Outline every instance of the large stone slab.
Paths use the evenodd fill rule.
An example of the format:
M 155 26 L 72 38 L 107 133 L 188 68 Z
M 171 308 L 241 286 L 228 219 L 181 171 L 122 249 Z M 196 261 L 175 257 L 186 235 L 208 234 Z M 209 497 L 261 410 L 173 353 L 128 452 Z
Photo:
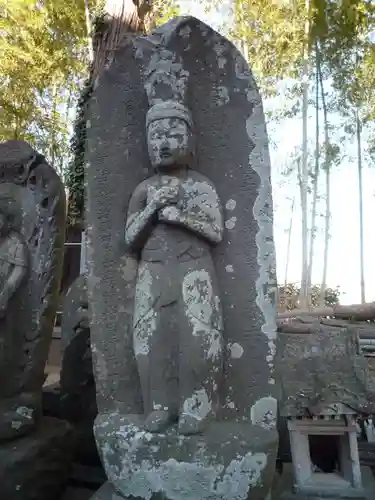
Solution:
M 66 485 L 69 476 L 72 454 L 71 429 L 68 423 L 51 417 L 44 417 L 38 428 L 30 435 L 3 444 L 0 448 L 0 498 L 6 500 L 56 500 L 62 492 Z
M 275 296 L 276 288 L 268 143 L 260 95 L 245 60 L 230 42 L 199 21 L 191 17 L 174 19 L 147 37 L 133 38 L 121 47 L 98 79 L 90 102 L 87 133 L 88 251 L 92 349 L 95 372 L 99 415 L 95 425 L 95 434 L 106 472 L 123 496 L 131 495 L 149 499 L 160 492 L 171 500 L 197 498 L 265 499 L 270 489 L 277 450 L 276 418 L 278 390 L 274 370 L 276 347 Z M 158 171 L 151 175 L 161 148 L 160 132 L 173 147 L 177 168 L 165 177 Z M 165 181 L 172 205 L 181 206 L 182 217 L 173 222 L 173 211 L 158 212 L 160 199 L 155 209 L 153 196 Z M 141 418 L 151 410 L 160 411 L 169 429 L 156 431 L 150 439 L 154 446 L 150 451 L 147 442 L 154 423 Z M 131 222 L 147 216 L 146 224 L 137 227 L 151 229 L 135 249 L 130 233 Z M 160 405 L 153 397 L 181 395 L 189 384 L 194 390 L 176 404 Z M 196 421 L 206 420 L 198 435 L 187 436 L 186 416 Z M 165 391 L 152 389 L 163 376 L 170 384 Z M 150 123 L 159 122 L 150 136 Z M 171 421 L 178 420 L 178 434 Z M 173 194 L 172 182 L 180 188 Z

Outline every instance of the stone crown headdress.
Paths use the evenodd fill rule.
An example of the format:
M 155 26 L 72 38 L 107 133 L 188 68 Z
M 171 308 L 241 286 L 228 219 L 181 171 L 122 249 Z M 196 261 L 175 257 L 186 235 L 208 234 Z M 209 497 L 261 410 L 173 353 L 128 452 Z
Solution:
M 149 105 L 149 109 L 146 118 L 146 130 L 153 121 L 165 118 L 178 118 L 184 120 L 192 129 L 193 123 L 192 116 L 190 111 L 186 104 L 187 90 L 189 74 L 183 67 L 181 58 L 176 54 L 166 49 L 155 51 L 152 55 L 144 75 L 144 86 L 147 94 Z

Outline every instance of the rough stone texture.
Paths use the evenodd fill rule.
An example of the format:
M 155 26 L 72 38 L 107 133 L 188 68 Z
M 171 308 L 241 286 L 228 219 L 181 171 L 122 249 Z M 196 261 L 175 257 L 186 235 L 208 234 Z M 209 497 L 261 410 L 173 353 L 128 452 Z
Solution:
M 370 414 L 375 412 L 375 404 L 374 379 L 370 374 L 367 360 L 359 354 L 358 339 L 355 331 L 347 328 L 337 328 L 333 330 L 320 329 L 314 334 L 280 334 L 280 367 L 282 394 L 280 409 L 283 416 L 309 416 L 318 414 L 324 407 L 341 403 L 346 405 L 359 413 Z
M 47 417 L 42 419 L 38 428 L 30 435 L 3 444 L 0 448 L 0 498 L 6 500 L 56 500 L 65 488 L 69 473 L 69 469 L 71 462 L 71 431 L 69 426 L 66 422 L 56 419 Z
M 62 307 L 62 316 L 61 331 L 62 363 L 60 375 L 61 399 L 61 411 L 63 418 L 73 422 L 90 419 L 93 421 L 97 413 L 95 394 L 95 383 L 93 373 L 90 340 L 90 331 L 88 314 L 87 291 L 86 276 L 80 276 L 73 283 L 66 294 Z
M 280 480 L 272 496 L 272 500 L 345 500 L 343 499 L 372 500 L 375 498 L 375 482 L 374 477 L 369 467 L 361 467 L 361 472 L 363 480 L 364 491 L 362 493 L 357 491 L 348 492 L 341 494 L 333 494 L 328 488 L 320 494 L 310 494 L 293 492 L 293 473 L 291 464 L 285 464 L 283 470 Z
M 92 490 L 85 488 L 68 488 L 64 494 L 61 500 L 89 500 L 93 498 L 93 490 Z
M 44 369 L 49 350 L 58 302 L 62 267 L 65 221 L 65 192 L 61 180 L 53 168 L 47 164 L 45 159 L 26 143 L 22 141 L 9 141 L 0 144 L 0 212 L 13 217 L 13 231 L 2 242 L 2 253 L 10 238 L 18 239 L 18 244 L 12 248 L 17 252 L 11 256 L 2 255 L 0 302 L 1 315 L 0 324 L 0 439 L 8 439 L 29 432 L 35 425 L 41 414 L 41 397 L 44 380 Z M 25 273 L 19 284 L 15 277 L 23 266 Z M 8 265 L 13 271 L 6 270 L 4 259 L 8 259 Z M 7 287 L 12 281 L 13 287 L 12 294 Z
M 90 500 L 123 500 L 123 497 L 119 495 L 116 491 L 114 487 L 111 483 L 107 482 L 92 496 L 91 496 Z
M 276 332 L 274 298 L 276 289 L 269 160 L 266 131 L 260 96 L 245 61 L 232 44 L 195 18 L 179 18 L 158 29 L 152 36 L 133 40 L 118 50 L 112 63 L 100 77 L 93 94 L 89 114 L 87 166 L 88 198 L 89 274 L 88 285 L 92 310 L 91 338 L 96 380 L 99 415 L 96 425 L 96 437 L 107 473 L 124 495 L 139 494 L 145 499 L 162 490 L 170 500 L 194 498 L 246 499 L 251 488 L 250 498 L 266 499 L 271 484 L 277 449 L 276 414 L 277 387 L 274 374 Z M 187 105 L 192 114 L 196 141 L 196 173 L 210 180 L 224 209 L 224 240 L 211 250 L 220 293 L 223 322 L 223 376 L 219 387 L 220 404 L 216 417 L 224 422 L 212 423 L 202 435 L 185 437 L 176 434 L 175 428 L 152 436 L 155 447 L 141 445 L 148 435 L 138 417 L 131 419 L 124 415 L 141 415 L 144 411 L 139 376 L 133 348 L 133 321 L 135 285 L 139 258 L 128 253 L 125 244 L 125 225 L 131 196 L 142 182 L 151 175 L 145 132 L 147 101 L 143 83 L 149 78 L 154 63 L 166 69 L 159 76 L 181 73 L 175 91 L 187 85 Z M 126 466 L 138 472 L 127 482 Z M 179 452 L 179 439 L 186 440 L 186 451 Z M 187 479 L 177 488 L 176 478 Z M 236 447 L 236 435 L 244 445 Z
M 87 464 L 95 464 L 99 462 L 93 434 L 93 423 L 97 414 L 95 382 L 93 374 L 88 311 L 86 276 L 82 275 L 75 280 L 67 292 L 62 307 L 62 321 L 61 326 L 62 336 L 61 340 L 62 346 L 62 363 L 60 375 L 60 417 L 69 421 L 73 425 L 75 446 L 75 461 Z
M 170 428 L 163 434 L 143 432 L 142 423 L 135 425 L 126 418 L 117 414 L 102 415 L 98 418 L 96 435 L 99 442 L 105 443 L 101 450 L 109 479 L 125 497 L 130 495 L 150 500 L 154 492 L 163 491 L 166 498 L 181 500 L 188 498 L 207 500 L 238 500 L 246 498 L 251 488 L 251 499 L 264 499 L 272 482 L 274 473 L 274 463 L 268 459 L 274 454 L 277 438 L 265 430 L 256 429 L 246 423 L 217 422 L 212 424 L 203 435 L 183 436 L 177 432 L 177 426 Z M 117 450 L 122 450 L 122 459 L 119 460 Z

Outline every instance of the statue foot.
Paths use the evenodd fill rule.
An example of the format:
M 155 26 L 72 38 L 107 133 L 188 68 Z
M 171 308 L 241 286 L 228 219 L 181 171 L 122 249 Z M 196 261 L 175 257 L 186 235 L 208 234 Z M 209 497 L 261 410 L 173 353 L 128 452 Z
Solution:
M 23 393 L 13 397 L 0 400 L 0 441 L 10 440 L 17 437 L 24 435 L 30 432 L 35 428 L 40 412 L 39 398 L 36 394 L 28 393 Z
M 166 411 L 157 410 L 150 413 L 144 422 L 144 428 L 150 432 L 154 433 L 163 431 L 167 428 L 172 419 L 171 418 L 170 414 Z
M 206 420 L 204 419 L 194 417 L 194 416 L 182 413 L 179 419 L 178 430 L 179 434 L 186 435 L 198 434 L 202 433 L 204 429 L 206 424 Z

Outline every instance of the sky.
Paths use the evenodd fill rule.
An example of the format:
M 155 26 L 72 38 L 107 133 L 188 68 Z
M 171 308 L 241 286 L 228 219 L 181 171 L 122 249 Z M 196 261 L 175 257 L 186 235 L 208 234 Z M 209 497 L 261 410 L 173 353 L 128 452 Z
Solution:
M 360 272 L 358 176 L 356 162 L 356 144 L 347 144 L 346 151 L 348 158 L 331 172 L 331 224 L 328 263 L 327 285 L 333 287 L 339 286 L 342 294 L 340 300 L 342 304 L 360 303 Z M 291 242 L 292 254 L 290 260 L 288 274 L 288 282 L 299 282 L 301 278 L 301 229 L 298 193 L 294 181 L 285 182 L 281 174 L 287 157 L 302 141 L 302 132 L 301 119 L 286 120 L 278 128 L 269 123 L 269 133 L 272 143 L 276 144 L 278 149 L 270 147 L 274 206 L 274 231 L 276 250 L 278 282 L 283 283 L 285 279 L 285 271 L 288 235 L 286 233 L 290 223 L 292 198 L 297 194 Z M 366 302 L 375 301 L 375 260 L 372 256 L 375 249 L 375 233 L 373 229 L 372 214 L 375 214 L 375 166 L 371 167 L 365 160 L 363 172 L 364 224 L 365 246 L 365 268 Z M 182 13 L 195 16 L 218 30 L 223 21 L 223 16 L 216 13 L 206 13 L 201 3 L 196 0 L 181 0 Z M 315 241 L 314 262 L 311 282 L 319 284 L 322 277 L 324 244 L 323 231 L 323 218 L 320 217 Z M 310 117 L 308 127 L 314 136 L 315 126 L 315 119 Z M 321 200 L 321 210 L 324 210 L 324 200 Z

